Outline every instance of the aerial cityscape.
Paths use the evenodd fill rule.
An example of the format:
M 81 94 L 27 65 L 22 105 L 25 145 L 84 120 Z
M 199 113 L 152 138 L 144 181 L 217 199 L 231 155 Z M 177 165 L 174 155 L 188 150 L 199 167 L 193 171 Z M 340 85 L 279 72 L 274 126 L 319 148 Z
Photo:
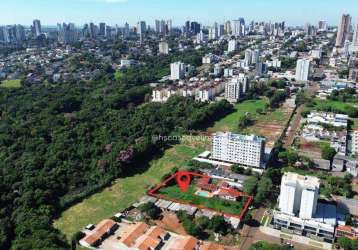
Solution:
M 302 1 L 298 2 L 278 0 L 228 1 L 200 0 L 195 1 L 133 0 L 86 0 L 40 1 L 5 0 L 1 5 L 0 32 L 0 250 L 17 250 L 99 249 L 106 250 L 304 250 L 335 249 L 358 250 L 358 2 L 348 0 Z

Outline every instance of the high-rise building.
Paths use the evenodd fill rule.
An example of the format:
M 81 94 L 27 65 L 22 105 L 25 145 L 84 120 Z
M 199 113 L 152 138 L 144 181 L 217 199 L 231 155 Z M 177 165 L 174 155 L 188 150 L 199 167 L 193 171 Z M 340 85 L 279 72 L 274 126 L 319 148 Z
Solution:
M 292 231 L 297 235 L 309 238 L 318 238 L 323 242 L 333 243 L 335 238 L 335 228 L 338 223 L 339 214 L 337 212 L 337 206 L 333 204 L 318 202 L 320 181 L 317 177 L 309 176 L 304 176 L 288 172 L 283 175 L 281 183 L 279 202 L 279 210 L 272 210 L 273 218 L 272 222 L 273 226 L 276 230 L 282 230 L 283 232 Z
M 253 64 L 252 63 L 252 55 L 253 53 L 251 49 L 247 49 L 246 51 L 245 49 L 245 59 L 244 59 L 247 63 L 249 65 Z
M 166 25 L 167 27 L 167 31 L 169 34 L 172 30 L 172 20 L 167 20 Z
M 354 46 L 358 46 L 358 20 L 355 26 L 353 38 L 352 43 Z
M 193 21 L 195 22 L 191 22 L 190 27 L 190 32 L 194 35 L 198 34 L 199 33 L 201 29 L 201 25 L 197 22 Z
M 33 22 L 33 27 L 35 36 L 37 37 L 41 35 L 42 33 L 41 23 L 40 20 L 36 19 Z
M 230 21 L 226 21 L 224 25 L 224 29 L 226 34 L 231 34 L 232 31 L 231 26 L 231 22 Z
M 58 40 L 60 43 L 67 44 L 72 44 L 76 42 L 77 40 L 77 35 L 76 31 L 75 26 L 73 23 L 69 23 L 69 24 L 64 23 L 61 25 L 62 24 L 57 24 L 58 36 Z
M 245 36 L 245 20 L 242 18 L 241 18 L 237 20 L 233 20 L 231 23 L 232 26 L 231 27 L 232 35 L 239 36 Z
M 318 26 L 318 30 L 321 31 L 327 31 L 328 27 L 328 25 L 327 21 L 325 21 L 321 20 L 320 22 L 319 20 Z
M 225 26 L 222 24 L 221 23 L 218 27 L 218 37 L 220 37 L 224 35 L 225 35 Z
M 145 35 L 147 28 L 146 23 L 145 21 L 141 21 L 137 23 L 137 34 L 141 37 L 145 36 Z
M 250 167 L 262 168 L 263 167 L 265 144 L 265 139 L 261 137 L 254 135 L 246 136 L 248 135 L 238 135 L 238 134 L 218 132 L 218 133 L 213 134 L 212 145 L 212 158 L 218 160 L 239 164 Z
M 198 44 L 205 43 L 207 40 L 207 38 L 203 31 L 201 30 L 197 35 L 196 41 Z
M 155 20 L 155 31 L 157 34 L 160 33 L 160 20 Z
M 125 38 L 129 36 L 130 32 L 130 28 L 128 23 L 125 23 L 123 31 L 123 37 Z
M 163 20 L 155 20 L 155 32 L 158 34 L 163 34 L 167 33 L 166 28 L 166 22 Z
M 108 39 L 111 39 L 113 35 L 113 31 L 112 33 L 113 30 L 111 26 L 106 25 L 105 37 Z
M 98 34 L 97 30 L 97 26 L 93 23 L 90 23 L 89 28 L 89 33 L 91 38 L 95 39 L 97 36 L 97 32 Z
M 25 34 L 25 30 L 23 26 L 21 25 L 16 25 L 16 41 L 19 43 L 23 42 L 26 38 Z
M 209 40 L 214 40 L 218 38 L 218 25 L 219 24 L 215 23 L 214 24 L 209 30 Z
M 244 74 L 240 74 L 239 77 L 235 77 L 225 84 L 225 99 L 230 102 L 234 103 L 238 102 L 241 98 L 245 94 L 249 87 L 248 86 L 248 79 Z
M 99 35 L 104 37 L 105 35 L 106 37 L 106 24 L 102 22 L 103 23 L 99 23 Z
M 0 43 L 5 43 L 5 36 L 4 31 L 5 27 L 4 26 L 0 26 Z
M 169 44 L 167 42 L 163 41 L 159 42 L 159 53 L 161 54 L 165 54 L 165 55 L 169 54 Z
M 257 50 L 253 50 L 252 52 L 252 56 L 251 63 L 255 65 L 258 63 L 259 63 L 260 59 L 260 51 L 256 49 Z
M 11 29 L 9 29 L 9 26 L 5 26 L 3 30 L 4 34 L 4 42 L 6 43 L 10 43 L 12 42 L 11 35 Z
M 320 183 L 317 177 L 308 176 L 304 176 L 289 172 L 284 174 L 282 178 L 280 191 L 279 204 L 279 208 L 281 212 L 294 216 L 298 216 L 303 219 L 311 219 L 316 212 L 317 208 L 317 203 L 319 195 L 319 189 Z
M 308 81 L 310 74 L 310 60 L 308 59 L 299 59 L 298 61 L 297 59 L 296 74 L 296 81 Z
M 232 52 L 236 51 L 238 48 L 237 44 L 238 46 L 237 40 L 233 39 L 231 39 L 230 41 L 229 39 L 228 46 L 228 51 L 229 53 Z
M 185 29 L 184 27 L 185 31 L 184 29 L 185 33 L 188 33 L 186 34 L 190 33 L 191 24 L 190 21 L 186 21 L 185 24 Z
M 171 80 L 179 80 L 184 78 L 185 77 L 186 65 L 184 63 L 180 62 L 174 62 L 176 63 L 171 63 L 170 67 L 171 69 Z
M 342 15 L 339 27 L 338 26 L 338 31 L 336 41 L 336 47 L 343 47 L 345 41 L 347 40 L 349 32 L 350 32 L 351 21 L 351 17 L 349 14 L 345 14 L 343 15 Z

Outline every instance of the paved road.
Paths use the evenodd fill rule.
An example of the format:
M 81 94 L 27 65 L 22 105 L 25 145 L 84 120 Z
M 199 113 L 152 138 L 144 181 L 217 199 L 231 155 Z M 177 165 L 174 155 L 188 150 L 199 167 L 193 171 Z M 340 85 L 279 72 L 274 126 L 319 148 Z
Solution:
M 241 235 L 240 250 L 245 250 L 249 249 L 251 245 L 257 241 L 256 239 L 256 235 L 260 234 L 259 228 L 261 220 L 264 214 L 265 210 L 265 208 L 260 208 L 258 209 L 253 211 L 253 220 L 259 223 L 257 224 L 259 225 L 252 226 L 244 225 L 244 226 L 240 233 Z
M 304 109 L 303 106 L 299 106 L 301 107 L 298 107 L 295 114 L 291 121 L 290 126 L 289 124 L 290 129 L 287 133 L 284 139 L 284 148 L 289 148 L 293 143 L 297 132 L 300 127 L 301 115 Z

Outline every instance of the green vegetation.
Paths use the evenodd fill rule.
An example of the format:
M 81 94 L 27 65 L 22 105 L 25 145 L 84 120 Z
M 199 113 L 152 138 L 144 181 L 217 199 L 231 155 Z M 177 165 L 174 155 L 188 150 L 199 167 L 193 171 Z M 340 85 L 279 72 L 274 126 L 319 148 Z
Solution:
M 0 249 L 68 249 L 69 245 L 61 234 L 52 227 L 52 220 L 65 209 L 107 186 L 117 178 L 124 178 L 143 174 L 148 168 L 148 162 L 169 146 L 175 142 L 152 140 L 159 135 L 181 135 L 191 130 L 204 129 L 213 124 L 214 120 L 226 115 L 232 111 L 232 105 L 224 101 L 211 104 L 196 102 L 188 98 L 175 97 L 164 104 L 152 103 L 141 105 L 151 89 L 146 85 L 150 79 L 157 79 L 154 75 L 158 68 L 145 69 L 135 72 L 127 71 L 120 80 L 115 80 L 110 68 L 104 67 L 101 75 L 90 83 L 78 82 L 71 82 L 54 85 L 46 84 L 26 86 L 16 89 L 3 88 L 0 92 L 0 108 L 2 115 L 0 123 L 0 188 L 3 194 L 0 198 Z M 129 182 L 127 201 L 135 201 L 141 190 L 138 183 Z M 73 234 L 80 229 L 76 223 L 84 222 L 79 216 L 74 218 L 76 230 L 69 229 Z M 153 184 L 161 178 L 155 179 L 143 178 L 141 183 Z M 99 201 L 101 208 L 95 207 L 100 210 L 108 203 L 112 203 L 116 199 Z M 124 205 L 117 201 L 117 212 Z M 96 216 L 108 214 L 95 211 Z M 87 217 L 94 223 L 99 222 L 93 218 Z
M 331 146 L 325 146 L 323 147 L 322 148 L 322 158 L 326 160 L 333 161 L 334 156 L 338 153 L 336 151 L 335 149 L 330 147 Z
M 351 186 L 352 180 L 352 176 L 348 174 L 343 178 L 338 177 L 334 176 L 328 176 L 325 181 L 324 180 L 320 188 L 320 193 L 326 196 L 326 197 L 330 197 L 332 194 L 335 195 L 344 196 L 350 198 L 354 197 L 353 196 L 352 185 Z
M 352 240 L 348 238 L 344 237 L 339 237 L 337 241 L 337 245 L 345 250 L 354 250 L 358 249 L 358 240 Z
M 243 187 L 244 192 L 253 196 L 254 196 L 254 206 L 260 206 L 265 204 L 269 204 L 275 200 L 276 193 L 274 191 L 276 186 L 280 184 L 282 174 L 281 173 L 280 169 L 276 169 L 270 168 L 259 178 L 255 176 L 251 177 L 244 182 Z
M 331 112 L 344 114 L 348 115 L 353 118 L 357 118 L 358 116 L 358 109 L 354 105 L 356 104 L 346 103 L 341 101 L 329 100 L 320 100 L 314 99 L 314 100 L 306 104 L 307 108 L 303 114 L 307 114 L 308 111 L 316 110 L 318 111 Z
M 215 123 L 213 127 L 209 129 L 210 132 L 223 131 L 227 131 L 238 132 L 238 127 L 239 121 L 243 116 L 244 118 L 246 113 L 250 113 L 251 120 L 257 118 L 259 114 L 257 112 L 259 108 L 265 111 L 267 103 L 266 101 L 261 99 L 262 100 L 247 100 L 237 104 L 234 107 L 234 112 L 228 115 Z
M 196 189 L 195 184 L 191 184 L 187 192 L 180 192 L 179 186 L 175 185 L 166 187 L 159 189 L 159 193 L 168 197 L 172 199 L 180 200 L 196 205 L 200 205 L 221 212 L 234 214 L 238 215 L 241 213 L 243 206 L 247 199 L 243 198 L 238 202 L 234 202 L 221 199 L 216 197 L 210 198 L 203 197 L 195 195 Z
M 352 103 L 356 103 L 358 102 L 358 98 L 356 94 L 356 92 L 354 88 L 346 88 L 348 89 L 338 90 L 334 90 L 329 97 L 330 100 L 344 102 Z
M 86 225 L 92 223 L 97 223 L 103 219 L 111 217 L 116 213 L 126 208 L 135 202 L 147 192 L 148 188 L 160 182 L 163 176 L 177 168 L 181 169 L 188 165 L 187 163 L 195 156 L 205 150 L 205 143 L 194 140 L 194 143 L 185 142 L 175 145 L 171 148 L 166 150 L 161 158 L 152 161 L 149 167 L 145 172 L 129 177 L 118 179 L 109 187 L 93 195 L 63 212 L 58 220 L 55 221 L 54 226 L 62 232 L 69 238 L 71 235 L 80 230 Z
M 161 209 L 156 206 L 155 205 L 155 204 L 151 202 L 143 204 L 139 207 L 140 211 L 150 218 L 150 219 L 155 220 L 159 218 L 161 214 Z
M 195 218 L 189 215 L 184 211 L 178 211 L 177 214 L 178 217 L 187 233 L 191 235 L 200 239 L 204 240 L 208 238 L 214 233 L 218 233 L 222 235 L 226 235 L 231 229 L 231 226 L 225 221 L 224 217 L 217 215 L 210 219 L 204 216 L 198 217 Z
M 116 80 L 121 80 L 124 75 L 124 73 L 118 70 L 114 73 L 114 76 Z
M 289 250 L 290 248 L 290 246 L 284 245 L 272 244 L 264 241 L 260 241 L 255 243 L 250 247 L 250 250 Z
M 320 193 L 327 197 L 331 197 L 331 195 L 336 195 L 343 196 L 351 198 L 354 193 L 352 190 L 352 176 L 348 174 L 343 178 L 334 176 L 332 176 L 326 172 L 322 171 L 313 170 L 307 169 L 302 169 L 294 167 L 288 167 L 281 169 L 282 173 L 289 172 L 293 172 L 302 175 L 316 176 L 321 180 Z
M 10 88 L 8 89 L 15 88 L 20 88 L 21 86 L 21 80 L 19 79 L 15 79 L 17 80 L 8 80 L 0 81 L 0 87 L 5 88 Z

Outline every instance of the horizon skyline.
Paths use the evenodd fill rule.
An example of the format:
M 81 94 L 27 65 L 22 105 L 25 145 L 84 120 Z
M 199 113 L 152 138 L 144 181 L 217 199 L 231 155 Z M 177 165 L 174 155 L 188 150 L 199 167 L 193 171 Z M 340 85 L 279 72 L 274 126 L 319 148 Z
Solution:
M 316 24 L 321 20 L 327 21 L 330 26 L 338 26 L 342 14 L 350 14 L 354 20 L 358 20 L 358 2 L 354 0 L 317 0 L 313 2 L 310 0 L 292 1 L 289 3 L 285 0 L 254 0 L 247 2 L 240 0 L 225 0 L 226 4 L 215 0 L 196 0 L 194 3 L 189 0 L 183 0 L 178 3 L 161 0 L 67 0 L 46 2 L 43 0 L 32 0 L 28 1 L 22 0 L 6 0 L 2 3 L 4 11 L 2 14 L 0 25 L 21 24 L 29 27 L 34 19 L 40 19 L 42 26 L 55 26 L 57 23 L 70 22 L 80 26 L 91 22 L 95 23 L 104 22 L 109 25 L 122 25 L 127 21 L 132 27 L 139 21 L 145 21 L 152 27 L 156 19 L 172 20 L 175 27 L 182 26 L 186 20 L 197 21 L 206 26 L 210 26 L 215 22 L 221 23 L 228 20 L 234 20 L 240 17 L 244 17 L 247 23 L 252 21 L 279 22 L 284 21 L 290 26 L 301 26 L 307 23 Z M 320 15 L 316 16 L 317 8 L 320 8 Z M 215 7 L 220 4 L 220 11 Z M 309 18 L 302 19 L 303 15 Z M 83 11 L 77 12 L 81 7 Z M 270 8 L 272 11 L 265 11 Z M 205 8 L 205 13 L 201 10 Z M 353 15 L 357 12 L 357 16 Z

